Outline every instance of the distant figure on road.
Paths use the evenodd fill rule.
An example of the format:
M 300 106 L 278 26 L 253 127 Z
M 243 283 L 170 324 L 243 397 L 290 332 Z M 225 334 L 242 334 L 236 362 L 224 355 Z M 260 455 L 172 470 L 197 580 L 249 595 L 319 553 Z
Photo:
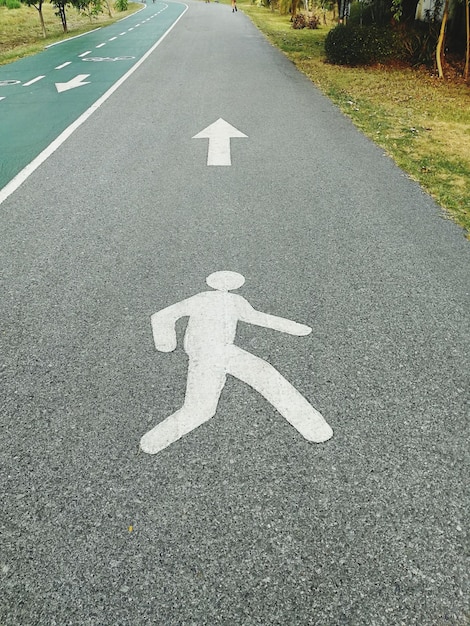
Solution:
M 232 12 L 236 12 L 237 10 L 236 0 L 232 0 L 231 2 L 232 8 Z
M 189 365 L 185 400 L 182 408 L 168 417 L 143 436 L 140 443 L 141 449 L 146 453 L 155 454 L 211 418 L 215 415 L 220 395 L 228 373 L 250 385 L 272 404 L 286 420 L 300 432 L 307 440 L 319 443 L 330 439 L 333 432 L 320 413 L 269 363 L 234 345 L 237 325 L 240 321 L 298 336 L 308 335 L 311 331 L 310 327 L 279 317 L 256 311 L 242 296 L 228 292 L 242 286 L 246 280 L 237 272 L 219 271 L 210 275 L 205 282 L 216 291 L 205 291 L 168 307 L 152 315 L 151 322 L 156 349 L 163 352 L 175 351 L 177 343 L 175 324 L 180 317 L 189 316 L 183 347 L 189 358 Z

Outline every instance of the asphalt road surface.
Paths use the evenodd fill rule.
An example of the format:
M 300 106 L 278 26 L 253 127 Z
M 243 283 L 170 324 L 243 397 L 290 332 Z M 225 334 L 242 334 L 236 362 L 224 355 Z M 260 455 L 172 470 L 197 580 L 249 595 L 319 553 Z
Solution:
M 0 626 L 308 626 L 467 626 L 470 620 L 468 588 L 468 438 L 470 347 L 470 247 L 461 229 L 445 218 L 444 213 L 265 40 L 244 15 L 218 3 L 193 2 L 166 38 L 107 100 L 0 205 L 1 331 Z M 294 335 L 239 321 L 235 345 L 274 366 L 325 418 L 335 433 L 326 443 L 309 443 L 255 388 L 229 375 L 213 417 L 153 456 L 139 449 L 140 437 L 183 405 L 188 367 L 183 341 L 187 320 L 176 321 L 178 345 L 175 351 L 156 351 L 149 316 L 211 288 L 204 279 L 218 270 L 242 274 L 246 283 L 236 291 L 256 310 L 312 327 L 310 335 Z M 210 151 L 216 160 L 227 157 L 227 140 L 193 138 L 221 118 L 244 135 L 230 139 L 230 165 L 207 165 Z

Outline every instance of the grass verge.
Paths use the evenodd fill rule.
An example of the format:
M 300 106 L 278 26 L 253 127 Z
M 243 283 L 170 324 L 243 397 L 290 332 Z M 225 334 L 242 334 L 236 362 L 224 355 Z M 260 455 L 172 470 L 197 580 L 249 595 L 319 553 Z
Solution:
M 91 21 L 89 17 L 80 14 L 75 10 L 67 10 L 68 33 L 63 33 L 61 21 L 54 13 L 55 9 L 49 2 L 43 5 L 43 12 L 47 34 L 46 39 L 42 35 L 38 11 L 34 8 L 23 5 L 17 9 L 9 9 L 4 6 L 0 6 L 0 65 L 6 64 L 42 51 L 46 46 L 58 41 L 82 34 L 91 30 L 111 24 L 137 11 L 143 5 L 131 2 L 127 11 L 123 12 L 112 11 L 113 15 L 111 18 L 105 13 L 99 15 Z
M 391 67 L 348 67 L 331 65 L 325 61 L 324 42 L 327 34 L 334 24 L 331 20 L 317 30 L 293 30 L 288 16 L 282 16 L 269 9 L 240 1 L 239 6 L 274 45 L 284 52 L 304 74 L 346 114 L 362 132 L 383 148 L 408 175 L 422 186 L 445 210 L 445 214 L 463 227 L 470 239 L 470 87 L 461 81 L 435 78 L 429 70 Z

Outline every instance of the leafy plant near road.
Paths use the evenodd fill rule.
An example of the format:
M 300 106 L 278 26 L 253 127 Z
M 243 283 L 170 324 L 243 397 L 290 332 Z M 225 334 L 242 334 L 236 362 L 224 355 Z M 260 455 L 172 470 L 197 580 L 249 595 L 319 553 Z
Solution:
M 271 42 L 284 52 L 318 87 L 350 117 L 359 129 L 381 146 L 410 177 L 414 179 L 447 210 L 447 214 L 470 233 L 470 88 L 459 75 L 454 75 L 450 67 L 444 80 L 439 80 L 433 69 L 405 67 L 397 64 L 350 67 L 334 65 L 326 62 L 325 43 L 328 34 L 336 24 L 330 12 L 328 23 L 315 30 L 294 30 L 289 17 L 239 0 L 239 5 Z

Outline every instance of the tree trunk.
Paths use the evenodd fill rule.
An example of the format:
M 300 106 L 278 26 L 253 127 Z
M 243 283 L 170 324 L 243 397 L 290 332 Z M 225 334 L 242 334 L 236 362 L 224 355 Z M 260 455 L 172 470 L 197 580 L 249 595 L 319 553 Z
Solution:
M 42 1 L 39 6 L 40 6 L 39 11 L 39 15 L 43 37 L 46 38 L 47 36 L 46 28 L 44 18 L 42 11 Z
M 59 11 L 62 23 L 64 33 L 67 33 L 68 31 L 66 18 L 65 7 L 62 3 L 59 7 Z
M 295 17 L 297 10 L 298 0 L 292 0 L 291 11 L 291 19 L 292 21 Z
M 466 56 L 464 74 L 464 78 L 467 82 L 469 78 L 470 52 L 470 0 L 466 0 Z
M 109 0 L 105 0 L 105 5 L 106 5 L 109 17 L 111 18 L 112 16 L 111 6 Z
M 443 78 L 442 61 L 442 51 L 444 46 L 445 40 L 446 25 L 447 25 L 449 10 L 449 0 L 445 0 L 444 10 L 442 19 L 440 32 L 438 42 L 436 48 L 436 60 L 438 71 L 439 78 Z
M 34 8 L 38 11 L 41 27 L 43 37 L 46 39 L 47 35 L 44 18 L 42 11 L 43 0 L 39 0 L 37 4 L 33 4 Z

